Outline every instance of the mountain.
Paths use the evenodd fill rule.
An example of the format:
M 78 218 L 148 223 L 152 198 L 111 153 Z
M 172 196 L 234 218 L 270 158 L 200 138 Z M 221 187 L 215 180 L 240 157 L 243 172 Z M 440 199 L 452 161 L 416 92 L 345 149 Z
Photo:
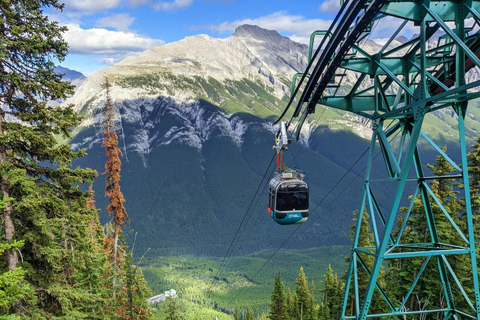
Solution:
M 276 249 L 289 238 L 285 247 L 297 249 L 337 244 L 348 244 L 349 227 L 352 223 L 352 211 L 357 209 L 363 184 L 364 158 L 350 171 L 351 167 L 369 146 L 370 130 L 364 119 L 334 110 L 319 107 L 309 123 L 304 126 L 300 140 L 290 145 L 285 164 L 305 170 L 311 193 L 311 217 L 296 231 L 297 226 L 278 226 L 266 213 L 267 193 L 264 177 L 269 180 L 274 153 L 272 147 L 277 129 L 272 123 L 285 107 L 290 94 L 291 79 L 295 73 L 304 71 L 307 64 L 308 47 L 292 41 L 276 32 L 249 25 L 237 27 L 234 34 L 225 39 L 217 39 L 204 35 L 191 36 L 177 42 L 150 49 L 134 57 L 130 57 L 111 67 L 91 74 L 66 103 L 72 103 L 85 118 L 71 142 L 74 148 L 85 148 L 89 156 L 76 162 L 102 172 L 106 160 L 102 146 L 101 111 L 105 102 L 105 93 L 101 86 L 107 77 L 112 85 L 111 96 L 118 110 L 117 131 L 123 155 L 121 188 L 127 201 L 125 204 L 134 232 L 126 232 L 126 241 L 132 245 L 135 237 L 136 254 L 140 254 L 150 247 L 155 255 L 188 254 L 223 256 L 229 248 L 233 255 L 257 252 L 263 249 Z M 94 184 L 98 208 L 102 208 L 101 219 L 108 222 L 103 176 L 101 174 Z M 447 114 L 440 113 L 431 122 L 431 129 L 448 135 L 455 128 L 437 124 L 446 123 Z M 366 41 L 365 47 L 379 45 Z M 474 120 L 470 128 L 480 127 Z M 479 119 L 480 114 L 474 113 L 471 118 Z M 431 154 L 426 160 L 435 159 Z
M 60 74 L 64 74 L 63 79 L 70 82 L 77 88 L 85 81 L 86 77 L 81 73 L 77 71 L 67 68 L 61 66 L 57 66 L 56 68 L 55 66 L 54 72 Z

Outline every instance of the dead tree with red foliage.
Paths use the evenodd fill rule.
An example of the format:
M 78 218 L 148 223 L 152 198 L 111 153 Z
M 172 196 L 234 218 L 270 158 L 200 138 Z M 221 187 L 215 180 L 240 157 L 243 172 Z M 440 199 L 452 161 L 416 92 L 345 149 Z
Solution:
M 113 233 L 107 237 L 107 243 L 113 243 L 112 257 L 113 271 L 114 273 L 118 272 L 116 267 L 120 265 L 119 260 L 118 243 L 121 227 L 129 221 L 124 205 L 125 200 L 120 189 L 120 181 L 121 163 L 120 156 L 123 154 L 118 146 L 118 137 L 115 131 L 115 122 L 116 112 L 115 107 L 111 99 L 110 90 L 111 85 L 106 78 L 104 84 L 106 92 L 106 99 L 105 108 L 102 113 L 104 117 L 103 124 L 103 145 L 105 149 L 107 160 L 105 167 L 106 182 L 105 191 L 105 196 L 109 198 L 109 204 L 107 208 L 108 213 L 112 218 Z M 115 289 L 116 283 L 116 277 L 113 275 L 113 286 Z

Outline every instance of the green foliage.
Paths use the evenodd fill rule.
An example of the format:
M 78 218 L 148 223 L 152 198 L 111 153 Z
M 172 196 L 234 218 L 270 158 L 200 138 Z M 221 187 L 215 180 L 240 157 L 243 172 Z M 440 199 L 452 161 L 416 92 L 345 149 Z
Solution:
M 235 306 L 234 316 L 234 320 L 239 320 L 239 313 L 238 306 Z
M 202 99 L 217 105 L 222 108 L 224 112 L 231 113 L 242 113 L 247 112 L 264 118 L 276 116 L 286 104 L 284 100 L 276 98 L 273 94 L 273 88 L 268 84 L 247 79 L 235 80 L 225 80 L 223 83 L 211 77 L 206 78 L 197 76 L 191 77 L 180 75 L 175 75 L 165 72 L 153 72 L 149 71 L 138 75 L 125 76 L 115 82 L 123 88 L 141 88 L 148 91 L 151 94 L 167 94 L 174 97 L 177 92 L 192 92 L 192 100 Z
M 172 297 L 170 297 L 166 300 L 167 306 L 165 311 L 164 311 L 166 315 L 165 320 L 182 320 L 186 319 L 180 314 L 179 308 L 177 305 L 176 298 Z
M 24 281 L 25 275 L 25 271 L 21 267 L 14 270 L 9 270 L 0 274 L 0 309 L 12 309 L 13 306 L 17 305 L 19 301 L 29 298 L 33 298 L 32 290 L 30 288 L 29 284 Z M 24 241 L 17 241 L 13 240 L 12 243 L 0 243 L 0 256 L 4 255 L 6 249 L 17 250 L 23 246 Z M 0 200 L 0 208 L 7 202 L 4 200 Z M 15 318 L 14 314 L 7 317 L 11 317 Z
M 282 320 L 286 319 L 287 315 L 286 297 L 280 271 L 276 274 L 274 285 L 274 289 L 271 295 L 271 299 L 269 319 L 272 320 Z
M 245 318 L 245 320 L 255 320 L 253 313 L 253 309 L 252 308 L 248 308 Z
M 163 257 L 159 259 L 144 259 L 142 269 L 154 295 L 158 294 L 173 288 L 179 294 L 178 305 L 187 319 L 209 320 L 217 316 L 221 319 L 232 319 L 227 315 L 218 311 L 222 310 L 234 316 L 235 309 L 245 310 L 249 307 L 253 309 L 255 316 L 270 312 L 271 299 L 274 274 L 270 272 L 262 272 L 252 279 L 259 269 L 270 257 L 274 251 L 265 251 L 249 257 L 230 257 L 218 278 L 214 278 L 222 262 L 222 258 L 214 257 L 178 256 Z M 286 250 L 280 259 L 271 262 L 277 267 L 282 269 L 282 274 L 286 278 L 281 280 L 291 287 L 295 286 L 295 276 L 301 265 L 305 266 L 304 270 L 308 270 L 311 279 L 318 281 L 322 280 L 323 272 L 319 267 L 327 266 L 330 260 L 339 262 L 337 266 L 341 269 L 345 268 L 342 260 L 348 250 L 345 246 L 335 248 L 318 248 L 298 251 L 294 250 Z
M 322 293 L 322 297 L 320 301 L 319 312 L 319 318 L 327 320 L 328 319 L 339 319 L 342 305 L 342 299 L 345 285 L 338 277 L 333 271 L 330 265 L 329 265 L 324 275 L 324 280 L 323 278 L 324 286 Z
M 132 253 L 128 253 L 125 258 L 124 271 L 126 282 L 126 293 L 128 302 L 127 313 L 130 318 L 139 319 L 148 319 L 151 312 L 147 300 L 152 295 L 150 290 L 147 285 L 142 270 L 139 266 L 132 263 Z
M 0 39 L 0 63 L 2 70 L 0 77 L 0 104 L 4 106 L 0 111 L 0 184 L 1 194 L 0 265 L 0 314 L 1 318 L 42 319 L 62 318 L 83 319 L 117 319 L 114 309 L 110 305 L 109 288 L 105 285 L 109 280 L 103 244 L 103 236 L 96 209 L 88 205 L 89 193 L 82 190 L 81 185 L 91 182 L 96 176 L 96 171 L 72 166 L 72 161 L 85 155 L 84 150 L 73 151 L 69 145 L 59 142 L 57 138 L 65 140 L 71 138 L 71 129 L 80 122 L 80 116 L 74 112 L 72 106 L 53 106 L 47 101 L 64 99 L 73 92 L 69 82 L 62 81 L 62 76 L 54 72 L 54 64 L 62 61 L 67 53 L 67 44 L 62 38 L 62 34 L 66 29 L 43 14 L 46 9 L 61 10 L 64 6 L 55 0 L 26 1 L 13 0 L 0 2 L 0 28 L 5 36 Z
M 444 262 L 434 258 L 427 260 L 427 256 L 391 260 L 388 265 L 389 269 L 387 279 L 389 291 L 394 294 L 399 302 L 404 302 L 405 294 L 410 289 L 422 266 L 426 264 L 424 271 L 413 289 L 411 297 L 406 302 L 406 308 L 410 311 L 441 308 L 446 304 L 445 291 L 450 296 L 455 297 L 455 307 L 461 310 L 469 310 L 458 287 L 451 281 L 451 290 L 442 286 L 441 277 L 441 269 Z M 405 225 L 400 241 L 405 244 L 424 244 L 432 242 L 456 246 L 460 246 L 464 244 L 458 233 L 433 197 L 425 195 L 427 191 L 425 185 L 420 185 L 420 195 L 415 198 L 408 220 L 401 216 L 398 222 L 398 226 Z M 465 215 L 462 214 L 462 209 L 456 197 L 458 191 L 454 188 L 458 186 L 454 179 L 445 177 L 455 170 L 442 155 L 438 155 L 435 165 L 428 165 L 436 178 L 429 184 L 432 192 L 457 225 L 464 226 Z M 453 271 L 462 282 L 467 295 L 473 297 L 471 278 L 471 266 L 469 258 L 465 255 L 453 255 L 447 258 Z M 403 209 L 404 213 L 408 211 L 407 207 Z M 397 237 L 401 229 L 396 232 Z M 442 150 L 446 152 L 446 147 Z

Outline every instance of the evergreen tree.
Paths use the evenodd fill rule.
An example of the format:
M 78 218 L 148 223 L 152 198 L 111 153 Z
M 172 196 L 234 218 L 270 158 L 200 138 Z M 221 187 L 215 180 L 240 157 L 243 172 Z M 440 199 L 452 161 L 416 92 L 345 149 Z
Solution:
M 20 267 L 13 270 L 7 270 L 0 275 L 0 307 L 7 309 L 11 309 L 17 300 L 25 299 L 32 294 L 30 287 L 27 283 L 24 282 L 25 271 Z M 23 246 L 23 241 L 13 241 L 12 243 L 0 242 L 0 257 L 4 255 L 5 251 L 9 249 L 13 250 L 17 250 Z M 12 200 L 10 199 L 0 200 L 0 210 L 4 210 L 7 202 Z
M 324 281 L 325 285 L 323 290 L 321 290 L 322 296 L 321 303 L 319 307 L 319 319 L 338 319 L 340 316 L 341 305 L 344 288 L 344 283 L 339 280 L 337 275 L 333 271 L 330 265 L 329 265 L 324 276 Z
M 307 302 L 307 317 L 304 319 L 310 320 L 314 320 L 317 318 L 318 312 L 318 307 L 315 302 L 314 291 L 315 293 L 315 288 L 314 281 L 312 281 L 311 284 L 310 289 L 310 293 L 309 298 Z
M 185 318 L 181 315 L 180 315 L 178 310 L 179 308 L 177 305 L 177 299 L 173 297 L 169 297 L 167 300 L 167 307 L 165 311 L 166 315 L 165 320 L 185 320 Z
M 285 320 L 287 317 L 287 313 L 286 298 L 283 284 L 281 279 L 281 275 L 280 271 L 276 274 L 274 285 L 274 289 L 271 295 L 271 299 L 269 319 L 274 320 Z
M 374 248 L 374 242 L 373 233 L 369 221 L 369 216 L 365 208 L 360 222 L 361 223 L 357 246 L 364 248 Z M 366 290 L 370 277 L 366 271 L 359 265 L 357 273 L 359 297 L 364 297 Z M 375 259 L 375 256 L 363 253 L 359 253 L 359 256 L 365 264 L 368 269 L 372 270 Z M 350 315 L 354 315 L 354 306 L 353 283 L 350 287 L 348 303 L 347 307 L 350 311 Z M 354 223 L 350 229 L 350 235 L 349 239 L 353 242 L 358 220 L 358 209 L 354 213 Z M 382 303 L 371 304 L 369 309 L 371 313 L 375 313 L 382 312 L 386 306 Z M 382 266 L 377 279 L 377 281 L 381 286 L 385 286 L 385 272 Z M 375 290 L 371 301 L 383 301 L 378 290 Z M 346 256 L 346 261 L 348 265 L 350 262 L 350 256 Z M 373 249 L 366 249 L 368 250 L 373 251 Z
M 329 320 L 338 319 L 336 318 L 332 318 L 330 309 L 327 304 L 321 303 L 319 307 L 318 318 L 318 319 L 325 320 Z
M 476 242 L 480 242 L 480 137 L 478 137 L 475 144 L 471 148 L 473 149 L 467 155 L 468 162 L 469 180 L 471 203 L 471 207 L 474 230 L 475 238 Z M 478 244 L 476 247 L 477 259 L 478 266 L 480 267 L 480 247 Z M 463 227 L 466 232 L 467 229 L 465 221 Z M 463 200 L 463 205 L 465 205 Z
M 310 299 L 310 293 L 308 289 L 307 278 L 304 272 L 303 267 L 301 267 L 300 272 L 295 282 L 296 286 L 295 294 L 296 298 L 296 312 L 300 320 L 304 320 L 311 318 L 311 316 L 308 312 L 312 311 L 308 309 L 308 303 Z
M 234 320 L 239 320 L 239 312 L 237 304 L 235 307 L 234 316 Z
M 295 305 L 295 300 L 294 296 L 291 292 L 290 288 L 287 288 L 287 299 L 286 297 L 287 315 L 288 313 L 287 319 L 295 319 L 296 306 Z
M 428 263 L 413 291 L 409 301 L 407 301 L 406 308 L 410 311 L 424 310 L 427 306 L 431 309 L 444 307 L 445 300 L 444 289 L 439 279 L 439 271 L 436 258 L 432 258 Z M 387 278 L 389 282 L 396 285 L 388 286 L 399 301 L 403 302 L 405 293 L 409 290 L 421 267 L 426 260 L 425 256 L 412 258 L 389 260 L 389 272 Z M 410 215 L 400 241 L 404 243 L 428 243 L 432 241 L 430 234 L 431 230 L 426 216 L 424 204 L 420 194 L 414 201 Z M 461 207 L 456 198 L 455 179 L 438 178 L 431 182 L 430 188 L 436 197 L 457 224 L 462 225 L 460 218 Z M 462 245 L 462 241 L 459 235 L 434 199 L 430 197 L 425 201 L 429 201 L 432 211 L 436 231 L 440 242 L 452 245 Z M 468 279 L 468 265 L 465 255 L 454 255 L 447 257 L 458 278 L 463 279 Z M 441 154 L 436 160 L 436 164 L 428 166 L 436 177 L 444 177 L 455 170 Z M 452 286 L 455 297 L 462 297 L 461 293 L 456 286 Z M 456 301 L 456 308 L 461 308 L 464 302 L 460 299 Z M 404 222 L 404 218 L 400 217 L 398 223 L 399 227 Z M 401 210 L 407 212 L 407 207 Z M 446 146 L 442 149 L 446 153 Z M 467 285 L 465 289 L 469 290 Z
M 245 320 L 255 320 L 253 313 L 253 309 L 252 308 L 248 308 L 246 315 Z
M 144 278 L 143 273 L 140 267 L 132 264 L 132 253 L 126 254 L 125 265 L 125 273 L 127 277 L 126 283 L 128 299 L 129 317 L 131 319 L 148 319 L 149 315 L 148 305 L 147 298 L 152 295 L 150 290 L 147 286 L 147 284 Z
M 60 10 L 64 7 L 55 0 L 24 1 L 10 0 L 0 2 L 0 106 L 0 162 L 1 240 L 0 250 L 4 253 L 0 258 L 1 279 L 16 282 L 15 287 L 25 291 L 18 295 L 5 281 L 0 290 L 12 299 L 0 309 L 0 315 L 15 314 L 23 319 L 62 318 L 68 316 L 72 318 L 110 319 L 110 315 L 106 300 L 108 296 L 102 286 L 104 253 L 98 249 L 101 240 L 96 236 L 93 241 L 88 237 L 91 230 L 91 219 L 97 213 L 87 208 L 88 193 L 82 191 L 78 185 L 92 181 L 96 175 L 95 171 L 79 168 L 73 169 L 71 161 L 85 155 L 83 149 L 75 152 L 66 144 L 58 144 L 57 137 L 71 139 L 70 130 L 81 121 L 71 107 L 50 106 L 47 101 L 65 99 L 72 91 L 72 85 L 62 81 L 62 76 L 54 72 L 54 62 L 62 61 L 67 53 L 67 45 L 61 35 L 66 29 L 42 14 L 44 9 Z
M 471 146 L 472 150 L 467 154 L 468 164 L 469 178 L 470 186 L 471 206 L 473 215 L 478 219 L 478 214 L 480 210 L 480 137 L 478 137 L 475 144 Z
M 109 198 L 109 205 L 107 206 L 108 214 L 113 217 L 111 239 L 108 240 L 112 243 L 112 256 L 113 272 L 117 273 L 117 267 L 120 263 L 118 245 L 121 228 L 124 224 L 128 222 L 128 217 L 124 205 L 125 200 L 120 189 L 120 181 L 121 163 L 120 156 L 123 154 L 118 146 L 118 137 L 115 131 L 115 121 L 116 113 L 114 105 L 111 99 L 110 90 L 110 84 L 107 78 L 104 84 L 106 92 L 106 99 L 103 124 L 103 144 L 107 158 L 105 166 L 106 183 L 105 190 L 105 196 Z M 116 278 L 114 275 L 113 280 L 113 287 L 116 287 Z
M 5 1 L 0 4 L 0 28 L 1 32 L 0 61 L 1 74 L 0 79 L 0 105 L 4 105 L 0 112 L 0 154 L 1 178 L 0 183 L 3 199 L 9 199 L 11 192 L 7 174 L 16 168 L 28 170 L 29 175 L 42 174 L 42 169 L 35 160 L 37 155 L 40 160 L 52 161 L 57 158 L 53 150 L 54 134 L 62 133 L 68 136 L 68 129 L 65 124 L 74 125 L 79 120 L 70 108 L 49 108 L 44 100 L 65 98 L 72 92 L 70 85 L 61 81 L 61 77 L 53 72 L 54 65 L 52 59 L 63 60 L 67 52 L 67 46 L 60 35 L 65 30 L 42 15 L 41 6 L 59 9 L 63 7 L 54 0 L 34 2 L 28 5 L 21 1 Z M 13 202 L 8 200 L 3 210 L 3 224 L 4 238 L 8 241 L 13 241 L 16 232 Z M 13 270 L 17 269 L 18 255 L 16 250 L 6 249 L 8 269 Z M 73 158 L 73 154 L 64 148 L 58 148 L 58 152 L 66 151 L 64 159 Z M 22 121 L 13 123 L 6 119 L 7 115 Z

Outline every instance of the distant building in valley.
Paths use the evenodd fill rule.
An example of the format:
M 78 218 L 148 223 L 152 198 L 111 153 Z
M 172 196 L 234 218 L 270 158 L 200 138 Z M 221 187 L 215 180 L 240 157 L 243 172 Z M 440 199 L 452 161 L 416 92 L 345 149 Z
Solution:
M 159 295 L 154 296 L 147 299 L 147 302 L 150 304 L 157 302 L 164 301 L 170 297 L 175 298 L 179 297 L 178 296 L 175 289 L 171 289 Z

